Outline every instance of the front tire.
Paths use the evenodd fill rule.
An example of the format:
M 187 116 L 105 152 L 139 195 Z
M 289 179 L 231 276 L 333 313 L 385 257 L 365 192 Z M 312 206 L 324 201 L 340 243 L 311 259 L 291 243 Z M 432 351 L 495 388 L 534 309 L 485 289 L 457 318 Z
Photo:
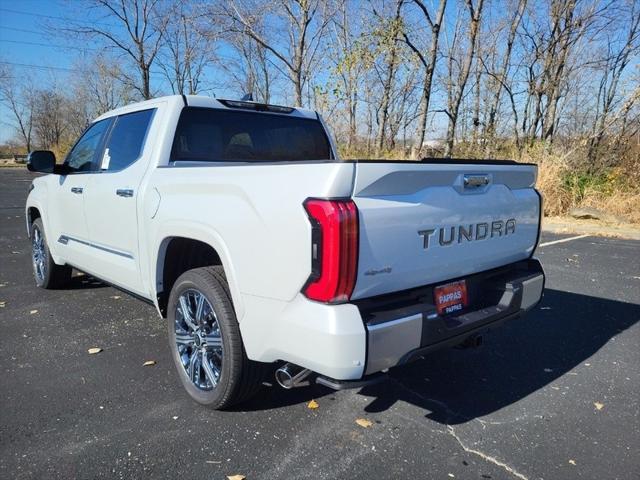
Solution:
M 248 399 L 259 389 L 263 378 L 264 364 L 248 360 L 244 349 L 239 328 L 225 276 L 222 267 L 213 266 L 194 269 L 186 272 L 177 279 L 171 291 L 167 308 L 169 341 L 172 356 L 181 381 L 188 394 L 198 403 L 214 409 L 224 409 Z
M 36 285 L 41 288 L 48 289 L 55 289 L 64 287 L 70 281 L 72 273 L 72 268 L 65 265 L 57 265 L 52 259 L 45 234 L 41 218 L 37 218 L 32 224 L 30 234 L 32 250 L 32 263 Z

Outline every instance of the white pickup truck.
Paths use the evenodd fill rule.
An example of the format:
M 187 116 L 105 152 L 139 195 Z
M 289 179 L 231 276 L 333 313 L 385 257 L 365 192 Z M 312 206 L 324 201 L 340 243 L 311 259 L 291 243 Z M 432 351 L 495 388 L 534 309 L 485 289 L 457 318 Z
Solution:
M 256 393 L 271 368 L 281 386 L 291 387 L 310 380 L 338 389 L 364 385 L 382 378 L 386 371 L 441 347 L 477 342 L 478 334 L 534 307 L 543 293 L 544 275 L 539 262 L 532 257 L 539 238 L 541 199 L 535 188 L 536 166 L 512 162 L 432 160 L 420 161 L 342 161 L 319 114 L 301 109 L 196 96 L 169 96 L 131 105 L 106 113 L 92 123 L 59 166 L 50 151 L 31 152 L 28 161 L 29 170 L 51 174 L 34 178 L 26 205 L 27 226 L 32 246 L 35 281 L 42 288 L 63 288 L 74 267 L 153 304 L 168 324 L 169 343 L 180 379 L 193 400 L 215 408 L 225 408 Z

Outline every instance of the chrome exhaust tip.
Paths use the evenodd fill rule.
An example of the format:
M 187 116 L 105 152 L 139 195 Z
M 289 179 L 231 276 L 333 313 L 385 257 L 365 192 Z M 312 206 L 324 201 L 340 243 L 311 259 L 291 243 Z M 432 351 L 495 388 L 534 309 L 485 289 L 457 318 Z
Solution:
M 276 382 L 284 389 L 291 389 L 297 386 L 301 383 L 312 373 L 311 370 L 302 368 L 290 363 L 288 363 L 276 370 L 275 375 Z

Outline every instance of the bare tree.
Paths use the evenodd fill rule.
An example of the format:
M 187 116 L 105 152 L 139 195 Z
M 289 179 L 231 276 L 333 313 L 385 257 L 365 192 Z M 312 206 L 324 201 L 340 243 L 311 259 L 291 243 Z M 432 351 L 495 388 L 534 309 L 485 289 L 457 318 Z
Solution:
M 622 10 L 620 17 L 628 22 L 626 34 L 617 50 L 610 37 L 607 42 L 607 54 L 604 61 L 599 65 L 598 71 L 603 72 L 599 85 L 597 99 L 597 113 L 593 126 L 588 145 L 588 158 L 590 166 L 595 163 L 595 158 L 608 126 L 609 119 L 617 99 L 618 87 L 623 74 L 632 57 L 640 48 L 640 9 L 635 1 L 631 1 L 628 11 Z
M 62 146 L 65 139 L 65 134 L 68 127 L 66 115 L 67 109 L 67 99 L 61 94 L 59 89 L 54 88 L 35 91 L 34 95 L 33 126 L 38 145 L 44 148 L 51 149 L 57 149 Z
M 332 28 L 332 37 L 330 42 L 333 64 L 332 72 L 338 81 L 335 90 L 335 94 L 339 102 L 343 102 L 347 117 L 347 146 L 350 150 L 355 144 L 357 132 L 357 122 L 358 108 L 361 100 L 359 94 L 363 84 L 365 73 L 371 67 L 372 59 L 372 53 L 361 31 L 354 28 L 354 18 L 358 18 L 358 14 L 353 9 L 349 9 L 349 1 L 341 0 L 335 16 L 331 24 Z
M 518 28 L 522 20 L 527 3 L 527 0 L 519 0 L 516 8 L 509 24 L 509 30 L 501 63 L 498 70 L 489 72 L 489 68 L 484 64 L 485 70 L 489 73 L 492 78 L 488 85 L 493 92 L 491 102 L 489 107 L 488 116 L 485 127 L 485 136 L 490 141 L 494 139 L 496 131 L 496 117 L 500 103 L 502 94 L 507 83 L 511 64 L 511 58 Z M 514 104 L 514 99 L 509 91 L 511 103 Z M 517 125 L 517 117 L 514 120 Z
M 210 30 L 207 35 L 203 35 L 196 25 L 196 14 L 188 8 L 188 4 L 182 3 L 176 7 L 174 21 L 168 23 L 163 38 L 164 51 L 160 52 L 158 63 L 169 83 L 174 94 L 197 94 L 201 85 L 205 67 L 212 62 L 212 51 L 216 37 Z
M 253 99 L 267 104 L 271 100 L 273 84 L 275 80 L 276 74 L 270 60 L 266 49 L 249 36 L 233 32 L 225 37 L 236 55 L 222 58 L 219 65 L 231 76 L 231 82 L 236 89 L 240 85 L 242 94 L 252 93 Z
M 104 55 L 99 55 L 84 62 L 77 64 L 75 68 L 80 72 L 73 81 L 74 98 L 81 98 L 89 120 L 134 100 L 136 95 L 131 87 L 121 81 L 122 72 L 117 60 Z
M 434 19 L 428 8 L 422 0 L 413 0 L 413 3 L 417 5 L 423 16 L 425 21 L 429 27 L 430 37 L 428 56 L 425 56 L 421 47 L 418 47 L 414 40 L 411 39 L 408 32 L 403 32 L 403 39 L 415 54 L 422 65 L 424 69 L 424 77 L 422 87 L 416 137 L 416 144 L 412 153 L 414 158 L 420 155 L 421 150 L 424 143 L 428 113 L 430 104 L 433 79 L 438 55 L 438 46 L 440 33 L 446 7 L 447 0 L 440 0 L 437 12 Z
M 124 79 L 136 89 L 144 99 L 152 98 L 151 85 L 151 68 L 159 52 L 168 23 L 171 16 L 162 0 L 91 0 L 91 5 L 102 14 L 103 18 L 114 21 L 126 32 L 120 36 L 117 29 L 103 23 L 94 22 L 90 27 L 80 23 L 64 28 L 68 32 L 87 35 L 101 40 L 133 61 L 139 77 L 138 80 L 130 78 L 123 69 L 121 73 Z
M 484 0 L 478 0 L 477 4 L 474 8 L 473 0 L 465 0 L 469 15 L 469 25 L 467 34 L 468 42 L 467 48 L 462 57 L 456 78 L 454 80 L 454 64 L 458 63 L 453 57 L 455 53 L 456 36 L 454 34 L 454 41 L 450 50 L 448 67 L 449 65 L 448 106 L 446 111 L 448 118 L 448 124 L 446 137 L 445 156 L 450 157 L 453 152 L 457 122 L 461 103 L 477 48 L 477 40 L 481 16 Z
M 217 14 L 228 22 L 227 30 L 249 36 L 272 54 L 283 66 L 294 87 L 294 101 L 296 105 L 303 105 L 303 91 L 307 82 L 330 16 L 326 13 L 326 3 L 320 0 L 279 0 L 270 4 L 263 5 L 259 2 L 241 2 L 237 0 L 230 0 L 221 5 L 221 9 Z M 284 41 L 276 35 L 265 35 L 260 28 L 261 23 L 266 15 L 272 16 L 274 23 L 281 24 L 286 33 Z
M 376 148 L 379 155 L 385 145 L 385 141 L 392 91 L 400 58 L 400 50 L 399 39 L 404 26 L 401 11 L 404 0 L 396 0 L 393 17 L 390 18 L 381 13 L 374 7 L 373 12 L 378 19 L 379 24 L 374 33 L 377 40 L 377 49 L 381 59 L 380 66 L 374 66 L 382 85 L 382 94 L 380 103 L 376 109 L 378 129 L 376 139 Z
M 27 151 L 31 151 L 32 147 L 34 108 L 35 103 L 32 90 L 27 82 L 19 85 L 14 72 L 7 68 L 3 68 L 0 78 L 0 100 L 10 112 L 14 120 L 16 129 Z

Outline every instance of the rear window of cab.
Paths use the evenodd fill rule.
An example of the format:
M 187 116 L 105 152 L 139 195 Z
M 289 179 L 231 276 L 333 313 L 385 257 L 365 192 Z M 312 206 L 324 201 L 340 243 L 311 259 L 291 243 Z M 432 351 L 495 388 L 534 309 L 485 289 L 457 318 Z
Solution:
M 282 114 L 237 111 L 233 110 L 195 107 L 185 107 L 182 111 L 176 130 L 171 153 L 171 161 L 248 162 L 298 161 L 311 160 L 330 160 L 332 156 L 329 142 L 321 121 Z

